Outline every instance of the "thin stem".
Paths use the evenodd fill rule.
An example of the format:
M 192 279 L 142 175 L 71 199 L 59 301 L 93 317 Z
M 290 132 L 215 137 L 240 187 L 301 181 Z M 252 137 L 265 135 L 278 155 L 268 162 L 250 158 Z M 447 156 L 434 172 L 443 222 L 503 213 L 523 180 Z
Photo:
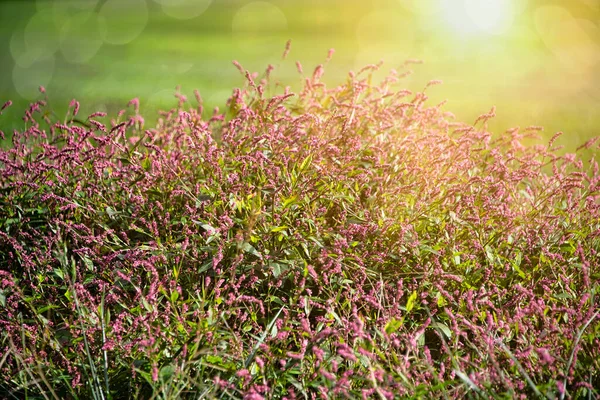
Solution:
M 560 400 L 564 400 L 567 391 L 566 387 L 570 369 L 572 365 L 575 355 L 577 351 L 579 342 L 584 332 L 594 319 L 599 315 L 600 315 L 600 311 L 597 311 L 584 325 L 579 331 L 573 346 L 569 360 L 564 374 L 563 385 L 563 390 L 560 396 Z

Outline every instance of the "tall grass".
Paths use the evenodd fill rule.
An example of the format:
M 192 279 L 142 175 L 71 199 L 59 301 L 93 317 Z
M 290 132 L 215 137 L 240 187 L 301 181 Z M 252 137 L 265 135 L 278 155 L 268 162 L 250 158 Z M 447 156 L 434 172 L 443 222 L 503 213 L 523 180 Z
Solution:
M 193 103 L 178 93 L 178 107 L 161 114 L 157 126 L 146 128 L 136 98 L 116 116 L 78 114 L 79 104 L 73 101 L 67 115 L 58 119 L 43 99 L 31 105 L 24 116 L 25 128 L 12 134 L 12 145 L 0 152 L 0 391 L 6 398 L 288 398 L 464 398 L 597 397 L 600 384 L 599 256 L 600 244 L 600 176 L 596 161 L 584 165 L 577 155 L 558 156 L 552 143 L 525 147 L 520 141 L 537 133 L 536 126 L 493 135 L 486 129 L 494 109 L 471 125 L 458 122 L 440 105 L 428 105 L 426 91 L 414 92 L 398 87 L 407 69 L 396 70 L 380 83 L 373 83 L 374 65 L 348 75 L 345 85 L 329 89 L 321 81 L 323 66 L 306 76 L 303 90 L 293 94 L 270 80 L 271 66 L 263 76 L 250 73 L 237 64 L 248 85 L 234 91 L 224 110 L 205 111 L 199 93 Z M 582 149 L 595 147 L 591 140 Z

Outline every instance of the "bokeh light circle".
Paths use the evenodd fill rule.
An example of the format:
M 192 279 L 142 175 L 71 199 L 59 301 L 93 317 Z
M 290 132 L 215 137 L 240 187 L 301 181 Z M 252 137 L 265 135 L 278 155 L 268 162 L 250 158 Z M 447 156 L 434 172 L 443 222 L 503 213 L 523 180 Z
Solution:
M 464 0 L 466 14 L 469 16 L 472 23 L 479 31 L 496 34 L 500 34 L 506 32 L 512 24 L 514 11 L 509 0 Z
M 14 30 L 9 43 L 9 47 L 11 55 L 16 64 L 22 67 L 28 67 L 35 61 L 40 58 L 40 54 L 39 54 L 34 51 L 28 51 L 24 38 L 24 29 L 26 24 L 23 24 Z
M 28 21 L 23 23 L 14 30 L 9 43 L 9 47 L 12 57 L 16 63 L 21 67 L 27 68 L 37 61 L 52 56 L 56 51 L 60 44 L 60 34 L 53 22 L 51 15 L 39 12 L 31 17 Z
M 427 16 L 435 13 L 440 11 L 440 6 L 442 1 L 448 1 L 446 0 L 398 0 L 399 3 L 406 9 L 414 14 Z
M 584 72 L 600 62 L 600 45 L 594 37 L 600 37 L 600 31 L 592 22 L 576 19 L 569 11 L 562 7 L 554 5 L 537 7 L 534 17 L 537 30 L 546 47 L 550 50 L 564 67 L 575 73 Z M 591 35 L 587 32 L 596 33 Z
M 483 33 L 490 34 L 501 34 L 507 31 L 511 27 L 516 11 L 516 9 L 511 0 L 444 0 L 441 4 L 443 13 L 442 14 L 447 24 L 457 33 L 478 36 Z
M 84 12 L 80 12 L 74 14 L 64 22 L 62 33 L 61 52 L 66 60 L 72 63 L 85 63 L 92 59 L 100 49 L 106 35 L 106 23 L 104 18 L 95 13 Z
M 264 57 L 277 53 L 278 57 L 285 43 L 280 41 L 283 33 L 287 31 L 288 24 L 287 19 L 283 11 L 278 7 L 271 3 L 264 1 L 254 1 L 240 8 L 236 13 L 232 21 L 232 30 L 233 38 L 242 52 L 249 54 L 259 55 Z
M 12 79 L 14 87 L 21 97 L 28 100 L 33 100 L 40 97 L 39 86 L 47 86 L 51 81 L 54 73 L 55 65 L 55 56 L 49 56 L 49 57 L 38 59 L 25 68 L 17 64 L 14 65 L 12 73 Z
M 75 15 L 81 16 L 95 12 L 95 8 L 99 1 L 100 0 L 46 0 L 53 5 L 51 11 L 48 6 L 46 6 L 44 12 L 48 11 L 48 15 L 52 15 L 56 27 L 61 31 L 65 23 Z
M 153 0 L 162 6 L 162 9 L 165 14 L 173 18 L 183 20 L 197 17 L 206 11 L 211 4 L 213 0 Z
M 142 33 L 148 22 L 148 8 L 145 0 L 107 0 L 102 6 L 99 13 L 105 20 L 107 27 L 106 35 L 104 41 L 110 44 L 121 45 L 126 44 L 134 40 Z

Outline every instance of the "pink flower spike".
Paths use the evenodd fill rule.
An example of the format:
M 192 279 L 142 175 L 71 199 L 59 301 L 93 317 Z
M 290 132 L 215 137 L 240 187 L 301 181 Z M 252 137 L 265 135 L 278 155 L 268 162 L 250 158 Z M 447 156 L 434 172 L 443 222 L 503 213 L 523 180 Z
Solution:
M 136 97 L 129 101 L 128 106 L 133 106 L 136 113 L 139 112 L 139 98 Z
M 8 101 L 4 103 L 4 104 L 0 109 L 0 114 L 7 108 L 11 106 L 13 104 L 11 100 L 8 100 Z
M 329 62 L 332 58 L 335 52 L 335 49 L 331 48 L 330 50 L 329 48 L 328 55 L 326 61 Z
M 69 108 L 73 108 L 73 116 L 75 116 L 78 114 L 80 106 L 79 102 L 74 99 L 70 102 Z
M 291 39 L 287 41 L 286 46 L 284 52 L 282 56 L 282 60 L 285 60 L 287 57 L 291 49 Z
M 105 112 L 104 112 L 96 112 L 92 114 L 87 118 L 104 117 L 107 115 Z
M 155 364 L 152 368 L 152 378 L 153 382 L 157 382 L 158 381 L 158 377 L 159 373 L 158 368 Z
M 244 75 L 245 75 L 245 71 L 244 69 L 238 61 L 234 60 L 233 62 L 232 60 L 233 65 Z
M 427 83 L 426 88 L 427 88 L 432 86 L 444 84 L 442 80 L 431 80 Z
M 241 378 L 249 376 L 250 374 L 249 370 L 245 369 L 242 369 L 236 372 L 236 376 L 240 377 Z

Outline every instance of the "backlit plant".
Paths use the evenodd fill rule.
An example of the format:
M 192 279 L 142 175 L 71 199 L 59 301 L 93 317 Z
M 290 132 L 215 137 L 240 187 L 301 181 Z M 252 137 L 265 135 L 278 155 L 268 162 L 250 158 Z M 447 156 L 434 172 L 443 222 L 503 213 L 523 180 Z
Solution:
M 270 81 L 271 66 L 263 76 L 249 73 L 236 63 L 248 85 L 234 91 L 224 110 L 207 113 L 197 92 L 194 104 L 179 93 L 177 108 L 161 114 L 156 127 L 146 128 L 136 98 L 116 117 L 98 113 L 82 117 L 74 100 L 65 118 L 57 118 L 42 99 L 25 111 L 25 129 L 13 132 L 0 152 L 0 391 L 8 398 L 325 398 L 466 397 L 597 397 L 600 384 L 599 254 L 600 248 L 600 175 L 595 160 L 585 165 L 575 154 L 559 155 L 552 144 L 527 146 L 521 140 L 536 135 L 537 126 L 493 136 L 486 127 L 494 109 L 471 125 L 457 122 L 441 105 L 428 106 L 426 94 L 397 88 L 406 70 L 393 71 L 383 82 L 372 84 L 375 65 L 349 75 L 343 85 L 330 89 L 321 81 L 323 66 L 316 67 L 298 94 L 278 87 Z M 595 147 L 592 140 L 580 149 Z

